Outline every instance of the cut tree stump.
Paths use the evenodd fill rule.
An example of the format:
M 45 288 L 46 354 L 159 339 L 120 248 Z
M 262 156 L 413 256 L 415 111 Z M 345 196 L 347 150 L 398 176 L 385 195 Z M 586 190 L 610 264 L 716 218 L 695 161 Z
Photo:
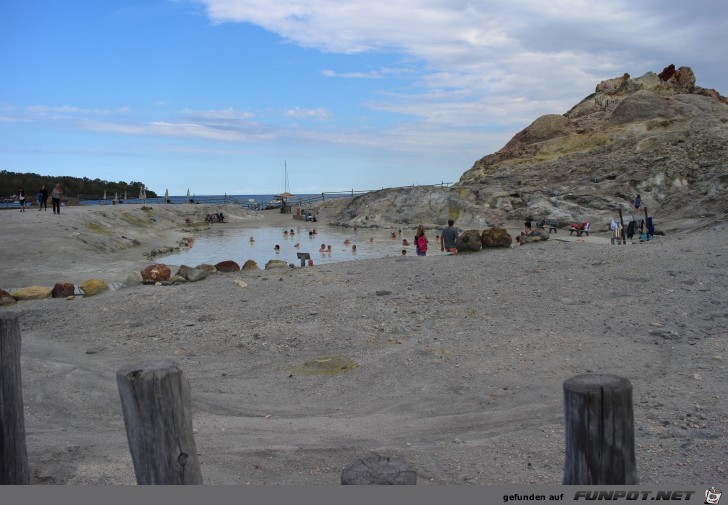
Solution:
M 564 382 L 565 435 L 566 449 L 563 484 L 568 485 L 628 485 L 637 484 L 638 480 L 634 448 L 634 425 L 632 399 L 632 386 L 629 380 L 612 375 L 598 374 L 586 374 L 573 377 Z
M 191 398 L 189 384 L 178 365 L 172 361 L 164 360 L 139 363 L 122 367 L 117 373 L 117 381 L 131 455 L 138 484 L 160 484 L 164 485 L 203 484 L 192 427 Z
M 29 483 L 30 477 L 27 460 L 27 454 L 24 423 L 24 412 L 20 363 L 21 343 L 21 334 L 17 314 L 1 313 L 0 318 L 0 485 L 24 485 Z

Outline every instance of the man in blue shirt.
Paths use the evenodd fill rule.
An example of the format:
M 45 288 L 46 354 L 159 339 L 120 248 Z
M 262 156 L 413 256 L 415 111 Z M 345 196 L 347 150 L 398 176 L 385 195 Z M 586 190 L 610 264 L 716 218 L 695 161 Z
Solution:
M 441 251 L 443 252 L 447 251 L 448 253 L 457 254 L 456 241 L 458 234 L 457 230 L 454 226 L 454 220 L 450 219 L 452 220 L 448 220 L 448 226 L 442 230 L 440 241 L 441 243 Z

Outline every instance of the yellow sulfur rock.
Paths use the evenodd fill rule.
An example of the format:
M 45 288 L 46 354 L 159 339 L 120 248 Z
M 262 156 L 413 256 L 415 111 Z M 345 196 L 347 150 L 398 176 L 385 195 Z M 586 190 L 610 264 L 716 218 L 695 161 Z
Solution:
M 107 283 L 100 279 L 94 278 L 86 281 L 79 286 L 80 290 L 84 293 L 85 296 L 92 296 L 102 291 L 110 289 Z

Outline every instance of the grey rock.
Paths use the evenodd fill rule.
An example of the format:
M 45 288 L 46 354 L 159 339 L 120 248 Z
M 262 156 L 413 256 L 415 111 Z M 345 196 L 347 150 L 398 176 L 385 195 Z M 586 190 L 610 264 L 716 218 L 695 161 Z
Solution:
M 194 268 L 187 271 L 185 278 L 190 282 L 196 282 L 202 280 L 206 278 L 214 272 L 210 270 L 197 268 Z
M 472 251 L 480 251 L 482 247 L 482 236 L 480 231 L 476 230 L 467 230 L 458 236 L 455 246 L 459 252 Z
M 544 218 L 561 223 L 609 220 L 617 208 L 629 212 L 635 195 L 642 194 L 643 208 L 658 209 L 662 216 L 687 217 L 697 214 L 725 215 L 724 198 L 728 185 L 725 174 L 728 163 L 728 100 L 716 91 L 696 86 L 694 73 L 687 67 L 680 67 L 674 77 L 662 82 L 653 71 L 635 79 L 626 75 L 600 83 L 596 90 L 563 115 L 551 114 L 538 118 L 528 127 L 514 136 L 502 149 L 479 160 L 452 187 L 416 186 L 370 192 L 356 197 L 326 201 L 316 206 L 319 220 L 341 226 L 380 227 L 424 224 L 430 230 L 444 227 L 448 219 L 455 219 L 458 226 L 485 228 L 511 220 L 538 220 Z
M 135 271 L 130 273 L 124 283 L 128 287 L 141 285 L 143 282 L 142 276 L 140 271 Z

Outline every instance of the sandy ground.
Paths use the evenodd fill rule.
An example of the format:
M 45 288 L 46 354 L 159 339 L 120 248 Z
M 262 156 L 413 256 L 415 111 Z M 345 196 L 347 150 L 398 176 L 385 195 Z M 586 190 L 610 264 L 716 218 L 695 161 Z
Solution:
M 633 383 L 638 472 L 642 483 L 688 483 L 708 486 L 725 481 L 728 470 L 728 403 L 726 399 L 728 242 L 725 225 L 696 220 L 669 223 L 666 236 L 646 243 L 611 246 L 607 234 L 594 234 L 580 242 L 561 231 L 558 240 L 472 254 L 363 260 L 300 269 L 219 274 L 192 285 L 129 287 L 86 298 L 27 301 L 0 308 L 19 315 L 23 340 L 22 363 L 28 454 L 35 484 L 134 484 L 114 373 L 123 365 L 152 357 L 178 360 L 190 382 L 193 399 L 193 422 L 206 484 L 338 484 L 342 468 L 360 456 L 373 453 L 401 457 L 416 466 L 419 484 L 559 484 L 563 473 L 564 443 L 562 382 L 571 376 L 588 372 L 611 373 L 629 378 Z M 150 263 L 142 254 L 195 232 L 184 224 L 184 216 L 205 211 L 195 206 L 155 206 L 152 224 L 142 219 L 144 210 L 128 208 L 68 208 L 59 216 L 36 211 L 0 213 L 3 240 L 0 285 L 5 288 L 81 281 L 97 276 L 108 281 L 123 281 L 129 272 Z M 301 375 L 305 361 L 323 357 L 350 358 L 357 366 L 337 375 Z M 228 212 L 231 223 L 287 223 L 291 216 Z

